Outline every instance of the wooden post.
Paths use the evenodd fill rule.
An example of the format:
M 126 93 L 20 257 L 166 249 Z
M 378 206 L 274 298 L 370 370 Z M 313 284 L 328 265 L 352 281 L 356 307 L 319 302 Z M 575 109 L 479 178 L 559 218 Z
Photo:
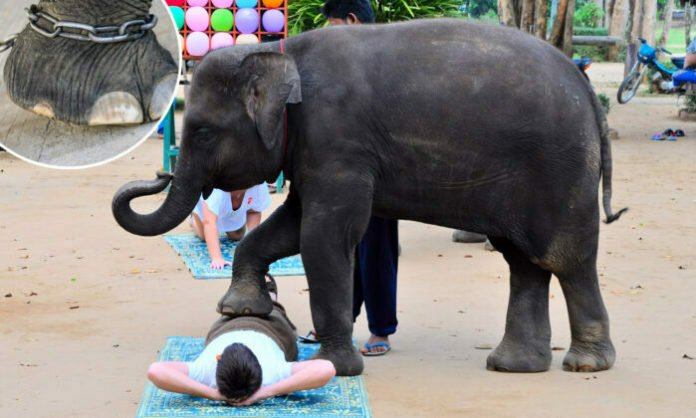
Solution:
M 691 41 L 691 26 L 692 22 L 691 11 L 691 7 L 689 3 L 685 3 L 685 37 L 686 47 L 688 47 Z
M 508 26 L 512 26 L 517 27 L 516 23 L 517 19 L 515 7 L 513 0 L 499 0 L 499 18 L 502 24 Z

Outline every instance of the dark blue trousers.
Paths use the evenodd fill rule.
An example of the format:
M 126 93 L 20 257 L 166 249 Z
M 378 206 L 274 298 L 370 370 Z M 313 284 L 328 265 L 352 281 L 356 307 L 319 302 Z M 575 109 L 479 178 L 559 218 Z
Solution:
M 398 252 L 398 220 L 372 217 L 365 233 L 356 250 L 354 277 L 354 301 L 353 306 L 354 320 L 360 313 L 361 307 L 364 302 L 368 320 L 368 326 L 371 333 L 378 336 L 387 336 L 395 333 L 398 322 L 396 315 Z

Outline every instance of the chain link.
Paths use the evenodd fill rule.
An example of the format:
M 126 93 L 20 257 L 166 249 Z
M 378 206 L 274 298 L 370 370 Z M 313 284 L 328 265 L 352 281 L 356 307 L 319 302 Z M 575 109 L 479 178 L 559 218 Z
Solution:
M 115 43 L 135 40 L 144 36 L 146 32 L 153 29 L 157 24 L 158 20 L 155 15 L 150 15 L 145 19 L 140 19 L 126 22 L 118 26 L 106 26 L 96 27 L 91 25 L 75 22 L 70 22 L 60 21 L 48 14 L 40 11 L 37 5 L 33 5 L 26 9 L 29 20 L 29 24 L 32 29 L 43 36 L 50 38 L 62 37 L 75 40 L 99 43 Z M 49 25 L 50 29 L 45 29 L 37 24 L 41 21 L 46 21 Z M 3 45 L 0 43 L 0 52 L 2 52 Z M 64 31 L 67 29 L 71 31 Z
M 4 52 L 8 50 L 13 47 L 16 40 L 19 34 L 15 34 L 3 41 L 0 41 L 0 53 Z

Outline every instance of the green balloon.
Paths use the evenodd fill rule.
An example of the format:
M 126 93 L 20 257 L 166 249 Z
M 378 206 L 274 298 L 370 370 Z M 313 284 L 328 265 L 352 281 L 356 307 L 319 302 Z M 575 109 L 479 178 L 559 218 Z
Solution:
M 231 11 L 227 9 L 218 9 L 214 11 L 211 17 L 211 25 L 213 29 L 218 32 L 228 32 L 232 30 L 234 20 L 233 15 Z
M 172 6 L 171 8 L 170 6 L 170 12 L 171 12 L 173 16 L 178 30 L 180 30 L 183 28 L 185 20 L 185 14 L 182 8 L 176 6 Z

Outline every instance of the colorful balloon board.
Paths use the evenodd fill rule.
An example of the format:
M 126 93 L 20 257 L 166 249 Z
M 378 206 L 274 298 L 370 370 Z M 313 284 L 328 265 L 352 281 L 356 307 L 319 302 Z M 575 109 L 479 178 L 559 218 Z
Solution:
M 238 44 L 258 43 L 264 41 L 266 37 L 275 39 L 287 37 L 287 0 L 166 0 L 183 40 L 184 49 L 183 54 L 184 59 L 199 59 L 211 50 Z

